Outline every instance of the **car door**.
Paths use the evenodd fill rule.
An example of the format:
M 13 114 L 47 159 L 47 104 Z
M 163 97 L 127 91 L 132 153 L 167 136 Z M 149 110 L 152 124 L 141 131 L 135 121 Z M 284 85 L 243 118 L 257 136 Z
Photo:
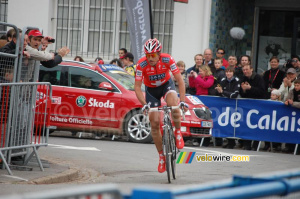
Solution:
M 120 90 L 105 77 L 101 74 L 96 71 L 90 69 L 78 67 L 70 66 L 68 68 L 68 89 L 65 90 L 63 97 L 65 102 L 72 104 L 73 108 L 72 113 L 69 119 L 75 125 L 81 125 L 84 129 L 87 128 L 97 129 L 100 127 L 108 127 L 115 128 L 119 127 L 119 122 L 120 122 L 116 113 L 120 106 L 121 100 L 121 94 Z M 112 84 L 113 90 L 111 91 L 105 90 L 101 90 L 98 85 L 103 82 L 108 82 Z
M 62 124 L 66 124 L 65 117 L 67 113 L 66 109 L 64 104 L 62 104 L 62 98 L 65 88 L 64 84 L 65 86 L 63 75 L 63 66 L 61 65 L 51 68 L 47 68 L 41 65 L 40 64 L 39 78 L 39 82 L 50 82 L 52 86 L 52 98 L 51 109 L 50 114 L 51 112 L 50 118 L 51 126 L 61 126 Z

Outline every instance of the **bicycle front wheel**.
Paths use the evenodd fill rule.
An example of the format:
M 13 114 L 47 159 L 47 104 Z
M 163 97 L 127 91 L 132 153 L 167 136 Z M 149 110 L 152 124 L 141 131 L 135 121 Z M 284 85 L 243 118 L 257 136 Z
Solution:
M 169 131 L 166 127 L 163 131 L 163 141 L 165 154 L 166 164 L 167 178 L 168 176 L 168 182 L 171 183 L 171 155 L 172 153 L 170 149 Z
M 170 130 L 169 137 L 170 142 L 171 158 L 171 167 L 173 179 L 176 179 L 176 160 L 177 152 L 175 136 L 174 135 L 173 130 Z

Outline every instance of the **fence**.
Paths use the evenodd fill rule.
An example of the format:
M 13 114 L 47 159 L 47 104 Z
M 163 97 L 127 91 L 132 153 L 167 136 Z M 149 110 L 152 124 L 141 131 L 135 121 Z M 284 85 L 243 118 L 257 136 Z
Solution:
M 9 43 L 10 48 L 1 49 L 0 56 L 0 123 L 1 127 L 0 136 L 0 157 L 3 163 L 2 168 L 6 168 L 9 174 L 12 174 L 9 166 L 14 158 L 19 156 L 17 164 L 27 165 L 34 155 L 35 156 L 42 171 L 44 170 L 39 157 L 37 151 L 40 146 L 46 146 L 48 142 L 48 136 L 49 114 L 51 102 L 52 92 L 50 83 L 35 83 L 38 78 L 39 66 L 40 62 L 26 57 L 23 58 L 23 46 L 25 39 L 25 31 L 28 29 L 38 29 L 33 27 L 24 27 L 22 36 L 17 27 L 11 24 L 0 22 L 0 26 L 4 26 L 9 28 L 14 29 L 14 40 Z
M 47 126 L 49 126 L 49 114 L 51 102 L 50 101 L 52 92 L 50 83 L 37 83 L 29 82 L 27 83 L 4 83 L 0 85 L 0 90 L 2 90 L 1 97 L 1 131 L 0 140 L 1 142 L 0 155 L 5 167 L 10 175 L 12 173 L 9 166 L 13 157 L 22 156 L 21 161 L 23 165 L 27 165 L 27 164 L 34 154 L 42 171 L 44 170 L 38 155 L 37 150 L 40 146 L 46 146 L 48 143 L 48 131 Z M 32 148 L 32 152 L 28 149 Z

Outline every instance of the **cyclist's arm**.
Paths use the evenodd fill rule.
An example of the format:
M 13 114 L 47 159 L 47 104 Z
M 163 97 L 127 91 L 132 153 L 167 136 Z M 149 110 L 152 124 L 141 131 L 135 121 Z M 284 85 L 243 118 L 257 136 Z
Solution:
M 143 93 L 141 89 L 142 83 L 142 81 L 138 81 L 136 80 L 135 82 L 134 89 L 137 97 L 141 104 L 144 105 L 146 104 L 146 101 Z
M 178 83 L 180 97 L 180 101 L 185 102 L 185 84 L 182 77 L 180 73 L 173 74 L 174 76 L 174 77 Z

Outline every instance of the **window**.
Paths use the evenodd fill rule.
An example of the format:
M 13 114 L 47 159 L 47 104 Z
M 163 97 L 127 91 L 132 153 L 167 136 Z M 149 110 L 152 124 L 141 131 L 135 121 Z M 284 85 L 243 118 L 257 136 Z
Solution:
M 122 0 L 58 0 L 57 8 L 56 29 L 56 48 L 60 48 L 67 45 L 71 50 L 71 56 L 80 55 L 92 59 L 99 56 L 107 60 L 111 60 L 114 58 L 118 57 L 118 50 L 124 47 L 130 51 L 130 39 L 126 17 L 126 11 Z M 154 37 L 158 38 L 164 46 L 164 52 L 171 53 L 172 42 L 173 20 L 174 3 L 173 0 L 163 0 L 157 1 L 151 0 Z
M 110 81 L 100 74 L 98 73 L 87 69 L 74 67 L 69 67 L 69 81 L 68 85 L 72 87 L 82 88 L 91 89 L 100 90 L 99 85 L 99 84 L 103 82 L 107 82 L 111 83 Z M 113 85 L 112 84 L 113 90 L 114 91 L 118 91 L 118 89 Z
M 8 0 L 0 0 L 0 21 L 3 22 L 7 22 L 7 18 L 8 4 Z M 6 32 L 6 26 L 0 25 L 0 31 L 4 31 L 5 34 Z
M 62 67 L 58 65 L 58 66 L 51 68 L 47 68 L 41 65 L 40 64 L 39 81 L 40 82 L 49 82 L 53 85 L 61 85 L 61 71 Z

